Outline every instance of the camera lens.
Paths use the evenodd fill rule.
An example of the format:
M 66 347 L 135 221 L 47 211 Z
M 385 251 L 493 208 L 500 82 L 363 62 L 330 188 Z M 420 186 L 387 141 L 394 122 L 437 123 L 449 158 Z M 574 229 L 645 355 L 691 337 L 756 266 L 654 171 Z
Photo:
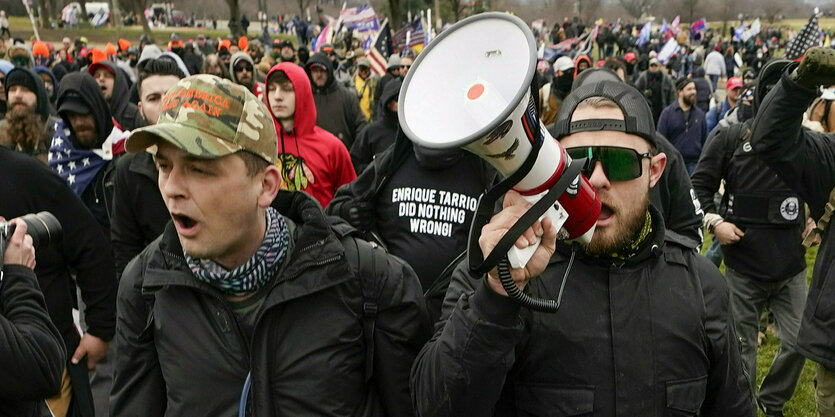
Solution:
M 62 240 L 62 228 L 60 223 L 55 216 L 49 212 L 43 211 L 36 214 L 28 214 L 20 218 L 27 224 L 27 233 L 33 238 L 33 245 L 36 249 L 51 246 L 58 243 Z

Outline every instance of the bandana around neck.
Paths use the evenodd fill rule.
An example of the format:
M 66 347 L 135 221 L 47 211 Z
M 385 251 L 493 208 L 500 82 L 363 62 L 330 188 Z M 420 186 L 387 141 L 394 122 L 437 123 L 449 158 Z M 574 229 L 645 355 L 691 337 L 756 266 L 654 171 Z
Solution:
M 211 260 L 193 258 L 184 252 L 187 264 L 197 279 L 219 290 L 227 295 L 242 296 L 259 290 L 269 281 L 275 271 L 275 267 L 283 262 L 288 250 L 290 239 L 290 233 L 285 219 L 274 208 L 270 207 L 267 210 L 267 230 L 262 244 L 253 256 L 244 264 L 232 270 L 227 269 Z

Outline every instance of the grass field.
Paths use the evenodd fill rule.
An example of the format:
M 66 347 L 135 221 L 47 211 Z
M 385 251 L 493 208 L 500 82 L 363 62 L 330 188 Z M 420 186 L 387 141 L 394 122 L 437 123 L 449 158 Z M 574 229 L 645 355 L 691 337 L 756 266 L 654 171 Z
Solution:
M 784 412 L 786 417 L 809 417 L 816 416 L 815 391 L 813 380 L 815 372 L 813 362 L 807 360 L 801 378 L 794 396 L 786 405 Z M 779 345 L 779 341 L 774 334 L 768 334 L 762 345 L 758 348 L 757 363 L 757 387 L 770 366 Z M 807 282 L 810 280 L 818 247 L 816 246 L 807 251 L 806 255 L 807 269 Z M 712 236 L 706 233 L 702 254 L 704 254 L 710 245 Z M 724 272 L 724 263 L 720 269 Z M 760 411 L 759 416 L 763 415 Z

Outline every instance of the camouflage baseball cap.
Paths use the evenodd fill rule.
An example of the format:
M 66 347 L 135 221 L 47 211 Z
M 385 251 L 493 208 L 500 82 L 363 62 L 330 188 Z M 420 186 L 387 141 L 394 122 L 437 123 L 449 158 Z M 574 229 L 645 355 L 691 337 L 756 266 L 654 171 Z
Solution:
M 162 139 L 195 156 L 206 158 L 216 158 L 244 150 L 260 156 L 272 164 L 277 163 L 277 136 L 272 118 L 266 105 L 244 87 L 231 81 L 210 75 L 202 74 L 182 79 L 166 93 L 162 100 L 161 112 L 157 124 L 134 130 L 125 143 L 128 152 L 142 151 Z

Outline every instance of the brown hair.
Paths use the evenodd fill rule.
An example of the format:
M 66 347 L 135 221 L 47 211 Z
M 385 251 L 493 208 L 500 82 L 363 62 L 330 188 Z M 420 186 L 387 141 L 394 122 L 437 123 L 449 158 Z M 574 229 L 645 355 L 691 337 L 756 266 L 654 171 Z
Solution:
M 269 166 L 269 162 L 262 157 L 250 152 L 246 151 L 240 151 L 235 154 L 240 156 L 243 160 L 245 164 L 247 171 L 247 175 L 251 178 L 264 170 Z

